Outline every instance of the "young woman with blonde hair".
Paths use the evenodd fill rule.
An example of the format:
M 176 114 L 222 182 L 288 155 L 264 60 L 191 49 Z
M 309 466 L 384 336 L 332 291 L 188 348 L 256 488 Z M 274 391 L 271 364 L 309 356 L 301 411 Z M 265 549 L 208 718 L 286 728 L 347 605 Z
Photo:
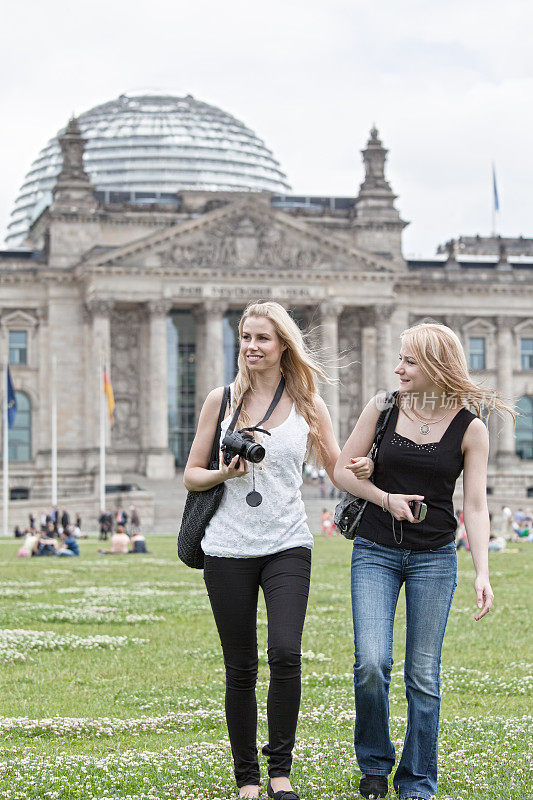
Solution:
M 480 389 L 469 376 L 463 348 L 456 334 L 444 325 L 429 323 L 408 328 L 401 336 L 400 361 L 395 370 L 400 385 L 377 456 L 372 483 L 353 474 L 354 457 L 369 453 L 380 411 L 375 397 L 365 407 L 336 464 L 335 479 L 348 491 L 368 501 L 353 543 L 351 580 L 355 651 L 354 676 L 356 716 L 354 739 L 356 755 L 362 774 L 359 789 L 364 797 L 384 797 L 389 789 L 387 777 L 395 765 L 395 750 L 390 738 L 388 695 L 391 674 L 394 614 L 401 585 L 405 584 L 407 627 L 404 674 L 408 704 L 407 728 L 402 756 L 392 783 L 399 798 L 431 798 L 437 793 L 437 750 L 440 701 L 440 662 L 443 638 L 456 583 L 455 521 L 452 497 L 457 477 L 464 472 L 464 518 L 476 574 L 475 587 L 478 611 L 474 619 L 481 620 L 490 610 L 493 600 L 488 563 L 489 519 L 486 496 L 486 477 L 489 446 L 487 429 L 480 418 L 484 405 L 513 412 L 495 392 Z
M 301 639 L 308 597 L 313 542 L 300 492 L 304 459 L 310 451 L 322 463 L 331 479 L 339 452 L 328 411 L 316 388 L 316 379 L 326 377 L 320 365 L 307 348 L 299 328 L 282 306 L 274 302 L 250 303 L 239 322 L 240 349 L 237 375 L 231 387 L 231 412 L 222 423 L 221 444 L 231 430 L 260 427 L 252 433 L 257 444 L 264 447 L 265 457 L 255 465 L 226 450 L 217 471 L 207 469 L 224 388 L 214 389 L 205 400 L 184 475 L 186 489 L 205 490 L 225 480 L 225 491 L 220 505 L 207 528 L 202 543 L 205 558 L 204 577 L 223 650 L 226 673 L 226 715 L 237 784 L 241 797 L 259 797 L 260 775 L 256 743 L 257 713 L 255 690 L 258 664 L 256 618 L 259 587 L 264 593 L 268 617 L 268 657 L 271 677 L 267 705 L 269 740 L 262 752 L 268 757 L 268 795 L 276 800 L 299 800 L 289 781 L 300 699 Z M 359 476 L 370 476 L 372 465 L 364 457 L 353 468 Z M 272 411 L 273 398 L 279 400 Z

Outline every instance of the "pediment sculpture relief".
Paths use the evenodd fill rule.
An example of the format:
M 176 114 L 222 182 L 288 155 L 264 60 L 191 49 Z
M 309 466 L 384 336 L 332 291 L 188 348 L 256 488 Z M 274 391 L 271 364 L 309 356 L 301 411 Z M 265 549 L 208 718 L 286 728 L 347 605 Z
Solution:
M 304 234 L 299 234 L 269 220 L 260 221 L 246 215 L 236 219 L 227 220 L 184 235 L 181 242 L 179 235 L 169 250 L 161 253 L 162 261 L 181 267 L 251 268 L 258 267 L 288 270 L 293 269 L 305 269 L 346 268 L 350 262 L 348 258 L 315 245 L 314 241 L 306 242 Z

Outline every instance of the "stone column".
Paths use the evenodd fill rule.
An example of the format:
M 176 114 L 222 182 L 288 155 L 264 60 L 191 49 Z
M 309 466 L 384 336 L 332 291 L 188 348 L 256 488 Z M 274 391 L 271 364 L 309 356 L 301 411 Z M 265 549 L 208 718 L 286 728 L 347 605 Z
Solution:
M 219 386 L 224 384 L 223 321 L 224 314 L 227 308 L 227 302 L 216 299 L 207 299 L 204 304 L 205 315 L 204 320 L 205 327 L 204 352 L 204 364 L 198 364 L 198 369 L 203 371 L 205 381 L 206 393 Z
M 335 300 L 326 300 L 320 304 L 322 349 L 327 372 L 332 380 L 331 384 L 324 382 L 321 387 L 321 394 L 328 408 L 332 420 L 333 428 L 338 441 L 340 430 L 339 405 L 339 366 L 338 323 L 343 307 L 341 303 Z
M 364 324 L 361 330 L 361 374 L 362 378 L 361 397 L 361 410 L 376 393 L 376 352 L 377 334 L 375 325 Z
M 514 398 L 513 387 L 513 371 L 515 359 L 514 355 L 513 334 L 511 327 L 512 321 L 500 315 L 497 319 L 497 389 L 505 399 L 512 402 Z M 516 461 L 513 418 L 505 413 L 498 421 L 499 432 L 496 459 L 499 467 L 510 465 Z
M 465 350 L 465 355 L 468 349 L 466 338 L 464 334 L 464 327 L 468 321 L 468 317 L 464 315 L 454 314 L 448 314 L 446 317 L 446 325 L 452 329 L 459 338 Z
M 377 385 L 376 387 L 378 391 L 383 390 L 390 391 L 395 382 L 393 372 L 393 357 L 392 348 L 391 319 L 394 308 L 392 305 L 375 305 L 376 334 L 376 353 L 377 367 L 376 371 Z
M 94 297 L 87 301 L 86 306 L 90 318 L 91 355 L 86 362 L 87 405 L 86 403 L 88 433 L 87 440 L 87 445 L 92 452 L 91 461 L 91 467 L 96 470 L 98 466 L 98 454 L 100 435 L 100 423 L 99 419 L 100 407 L 100 394 L 103 389 L 103 378 L 101 367 L 105 364 L 112 381 L 111 368 L 110 315 L 114 306 L 114 301 L 102 298 Z M 106 442 L 110 443 L 110 426 L 106 432 Z M 90 387 L 94 387 L 93 392 Z
M 50 351 L 48 320 L 48 306 L 44 305 L 37 309 L 39 324 L 36 331 L 39 372 L 38 384 L 41 401 L 39 409 L 39 433 L 38 446 L 35 450 L 37 454 L 44 451 L 49 451 L 51 444 L 51 402 L 50 404 L 52 365 Z M 56 386 L 59 379 L 57 374 L 56 379 Z
M 202 406 L 209 391 L 206 382 L 206 372 L 205 321 L 206 313 L 203 305 L 196 305 L 191 310 L 195 323 L 195 417 L 197 423 Z
M 166 479 L 174 477 L 174 458 L 168 448 L 168 409 L 167 386 L 167 343 L 166 316 L 171 307 L 171 302 L 166 300 L 156 300 L 148 302 L 149 322 L 149 363 L 150 367 L 149 398 L 148 402 L 149 410 L 149 450 L 146 463 L 146 476 L 153 479 Z

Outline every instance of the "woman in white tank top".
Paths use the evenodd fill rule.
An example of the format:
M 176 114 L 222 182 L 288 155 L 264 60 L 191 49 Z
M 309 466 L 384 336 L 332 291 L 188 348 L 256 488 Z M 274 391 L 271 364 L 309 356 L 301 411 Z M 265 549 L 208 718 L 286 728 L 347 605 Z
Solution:
M 267 707 L 269 741 L 262 751 L 268 758 L 268 796 L 280 800 L 299 800 L 289 781 L 300 698 L 301 638 L 308 597 L 313 539 L 308 526 L 300 490 L 304 460 L 309 452 L 323 465 L 331 479 L 339 453 L 328 410 L 316 390 L 317 377 L 327 378 L 308 350 L 298 327 L 281 304 L 269 302 L 249 304 L 239 324 L 240 346 L 237 377 L 231 387 L 231 412 L 222 423 L 221 444 L 233 422 L 235 412 L 243 401 L 234 430 L 260 425 L 264 432 L 254 432 L 255 441 L 264 447 L 265 457 L 255 465 L 229 451 L 226 465 L 221 457 L 219 470 L 207 469 L 224 387 L 214 388 L 205 401 L 183 478 L 187 490 L 205 490 L 226 481 L 223 500 L 208 526 L 202 544 L 205 556 L 204 577 L 223 649 L 226 672 L 226 716 L 240 797 L 256 798 L 259 794 L 260 775 L 256 743 L 257 713 L 255 690 L 258 663 L 256 625 L 258 589 L 263 589 L 268 615 L 268 657 L 271 675 Z M 373 467 L 369 459 L 361 458 L 358 477 L 368 477 Z M 264 419 L 275 396 L 279 399 L 268 418 Z

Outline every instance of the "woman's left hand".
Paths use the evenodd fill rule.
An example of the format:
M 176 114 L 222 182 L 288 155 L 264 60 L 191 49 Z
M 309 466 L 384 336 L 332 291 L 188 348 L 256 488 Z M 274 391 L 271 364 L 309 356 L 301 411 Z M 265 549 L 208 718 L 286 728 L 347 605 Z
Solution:
M 346 469 L 350 470 L 357 479 L 369 479 L 374 470 L 374 461 L 370 458 L 364 457 L 350 458 L 350 464 L 346 465 Z
M 478 614 L 475 615 L 475 620 L 478 621 L 488 613 L 493 605 L 494 595 L 488 576 L 477 576 L 475 580 L 474 585 L 477 597 L 477 605 L 480 610 Z

